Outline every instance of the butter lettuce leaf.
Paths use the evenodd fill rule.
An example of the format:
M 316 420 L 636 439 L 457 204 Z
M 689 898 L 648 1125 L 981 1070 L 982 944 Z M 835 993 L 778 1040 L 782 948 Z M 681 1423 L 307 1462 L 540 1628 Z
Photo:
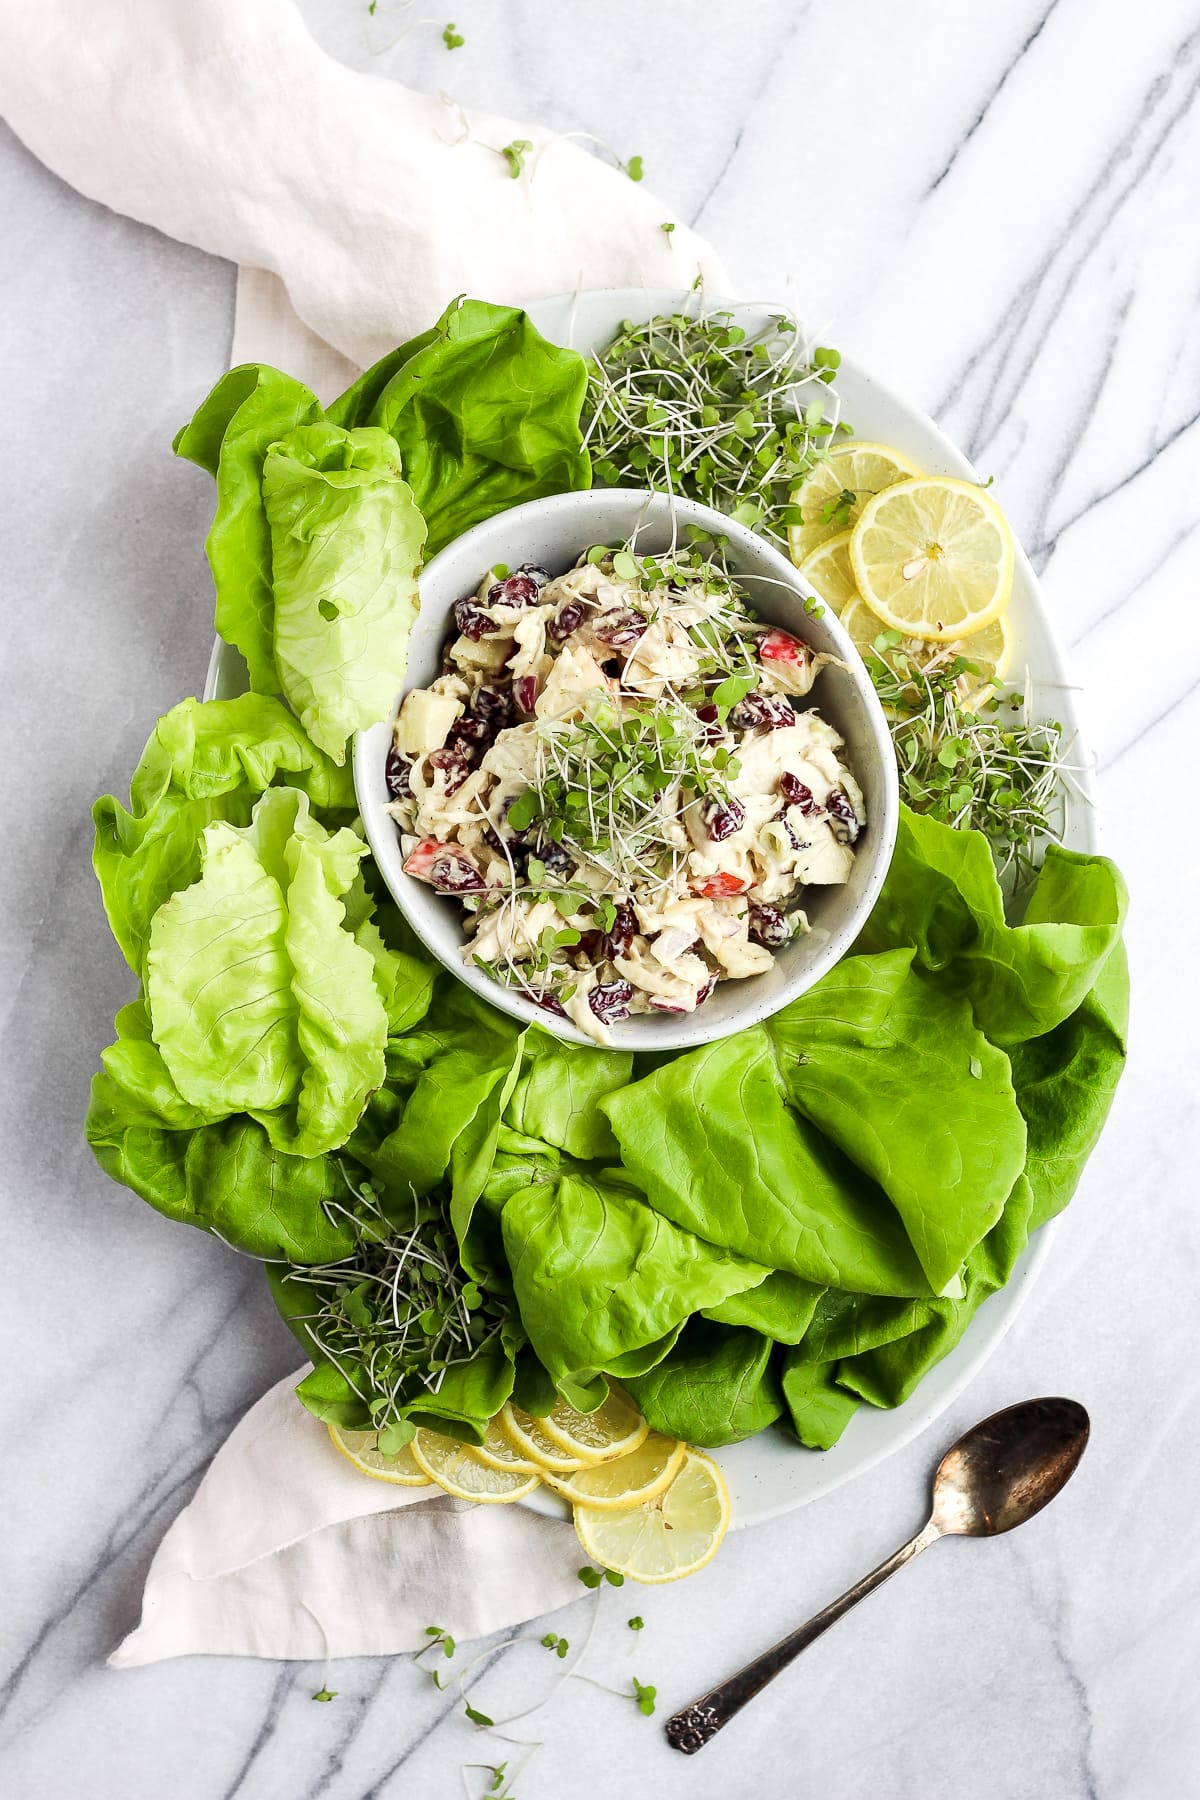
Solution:
M 357 877 L 364 842 L 347 828 L 331 834 L 311 818 L 304 794 L 281 787 L 262 795 L 246 828 L 216 822 L 204 833 L 201 879 L 163 904 L 152 921 L 147 962 L 147 998 L 155 1039 L 180 1094 L 210 1120 L 245 1111 L 262 1124 L 274 1148 L 311 1157 L 337 1147 L 349 1136 L 372 1090 L 384 1080 L 387 1015 L 375 981 L 372 957 L 345 929 L 343 896 Z
M 274 584 L 270 527 L 262 501 L 263 468 L 270 448 L 298 427 L 322 419 L 322 409 L 315 395 L 301 383 L 268 365 L 244 364 L 226 373 L 174 441 L 174 452 L 207 470 L 217 481 L 217 508 L 205 546 L 216 589 L 216 629 L 222 638 L 242 652 L 256 693 L 281 692 L 274 654 Z
M 556 1182 L 531 1185 L 506 1199 L 501 1215 L 503 1241 L 520 1315 L 534 1351 L 558 1388 L 574 1404 L 595 1404 L 603 1395 L 593 1385 L 615 1359 L 660 1341 L 690 1315 L 764 1279 L 765 1269 L 675 1226 L 610 1173 L 593 1174 L 565 1171 Z
M 417 579 L 426 527 L 403 474 L 399 450 L 386 432 L 370 427 L 350 432 L 322 421 L 298 427 L 269 448 L 262 465 L 262 500 L 271 542 L 273 653 L 279 685 L 312 740 L 340 764 L 350 735 L 386 717 L 402 686 L 407 664 L 408 639 L 417 611 Z
M 103 1069 L 94 1077 L 84 1133 L 102 1169 L 168 1217 L 210 1231 L 249 1256 L 312 1263 L 327 1262 L 350 1253 L 354 1241 L 327 1209 L 329 1202 L 346 1197 L 345 1178 L 331 1159 L 301 1157 L 276 1150 L 261 1124 L 241 1116 L 208 1124 L 179 1094 L 152 1036 L 145 1005 L 140 1000 L 122 1009 L 116 1020 L 117 1042 L 102 1054 Z
M 790 1098 L 800 1111 L 882 1188 L 898 1212 L 933 1292 L 941 1291 L 998 1218 L 1025 1160 L 1026 1130 L 1014 1093 L 1008 1058 L 976 1028 L 968 1002 L 913 972 L 911 948 L 880 955 L 845 958 L 814 988 L 774 1016 L 766 1027 L 779 1052 Z M 829 1285 L 853 1285 L 835 1277 Z
M 586 365 L 576 352 L 548 343 L 521 310 L 468 299 L 453 301 L 433 329 L 386 356 L 328 408 L 328 418 L 343 428 L 382 427 L 398 445 L 406 475 L 428 525 L 431 554 L 475 524 L 517 503 L 590 485 L 590 465 L 579 425 L 586 384 Z
M 977 1023 L 992 1044 L 1003 1047 L 1045 1034 L 1071 1015 L 1088 995 L 1119 939 L 1127 906 L 1127 890 L 1116 867 L 1103 857 L 1081 855 L 1050 845 L 1019 926 L 1006 923 L 1002 893 L 986 840 L 979 832 L 957 830 L 902 807 L 896 848 L 885 884 L 863 935 L 863 949 L 914 948 L 916 965 L 934 975 L 945 991 L 966 996 Z
M 771 1425 L 784 1409 L 779 1384 L 773 1369 L 774 1344 L 770 1338 L 750 1329 L 724 1326 L 702 1319 L 689 1323 L 668 1356 L 646 1374 L 628 1382 L 629 1391 L 653 1429 L 704 1447 L 715 1447 L 740 1441 Z
M 622 1163 L 658 1211 L 681 1228 L 772 1269 L 785 1270 L 814 1284 L 889 1294 L 924 1295 L 931 1291 L 899 1216 L 881 1189 L 788 1104 L 778 1060 L 767 1030 L 755 1027 L 677 1058 L 600 1102 L 621 1146 Z
M 196 880 L 200 870 L 200 838 L 208 825 L 218 820 L 245 826 L 257 796 L 281 779 L 306 793 L 315 814 L 328 818 L 354 814 L 355 798 L 350 771 L 337 766 L 313 744 L 292 714 L 278 699 L 256 693 L 222 701 L 183 700 L 159 720 L 132 777 L 128 810 L 113 795 L 100 798 L 92 809 L 95 826 L 93 862 L 113 934 L 134 971 L 142 971 L 152 917 L 171 894 Z

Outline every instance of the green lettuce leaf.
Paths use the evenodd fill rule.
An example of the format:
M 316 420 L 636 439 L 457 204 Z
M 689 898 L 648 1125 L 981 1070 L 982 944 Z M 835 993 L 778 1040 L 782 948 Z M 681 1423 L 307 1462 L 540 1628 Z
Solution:
M 769 1268 L 785 1270 L 815 1284 L 890 1294 L 924 1295 L 931 1291 L 898 1217 L 882 1191 L 807 1122 L 789 1109 L 775 1052 L 766 1030 L 758 1026 L 680 1057 L 599 1102 L 614 1127 L 625 1167 L 660 1213 L 680 1227 Z
M 779 1050 L 789 1095 L 801 1112 L 882 1188 L 898 1211 L 933 1292 L 940 1292 L 957 1274 L 968 1253 L 997 1220 L 1025 1160 L 1025 1127 L 1014 1095 L 1008 1058 L 975 1027 L 968 1003 L 911 970 L 912 952 L 906 948 L 882 955 L 847 957 L 813 988 L 768 1021 L 768 1032 Z
M 586 386 L 586 367 L 581 357 L 542 338 L 523 311 L 462 298 L 453 302 L 433 329 L 388 355 L 328 408 L 328 419 L 345 428 L 380 426 L 398 444 L 405 472 L 428 527 L 431 554 L 478 522 L 523 501 L 589 486 L 590 466 L 579 423 Z
M 630 1393 L 654 1430 L 707 1448 L 741 1441 L 772 1424 L 782 1411 L 782 1400 L 772 1367 L 773 1340 L 749 1329 L 721 1325 L 702 1319 L 688 1324 L 671 1352 L 648 1373 L 628 1383 Z
M 331 834 L 310 817 L 307 799 L 299 790 L 279 788 L 262 795 L 245 829 L 218 822 L 204 832 L 201 878 L 161 905 L 152 922 L 147 960 L 147 996 L 155 1039 L 180 1094 L 210 1120 L 244 1111 L 261 1122 L 274 1148 L 311 1157 L 337 1147 L 348 1138 L 370 1094 L 383 1081 L 387 1018 L 375 980 L 372 958 L 343 928 L 343 896 L 356 878 L 365 844 L 348 828 Z
M 207 826 L 220 818 L 239 826 L 247 823 L 256 797 L 282 777 L 306 793 L 315 812 L 327 815 L 354 812 L 355 802 L 352 778 L 315 747 L 282 702 L 268 696 L 248 694 L 224 701 L 183 700 L 159 720 L 133 775 L 128 810 L 111 795 L 96 801 L 93 861 L 113 934 L 134 972 L 142 972 L 151 920 L 166 898 L 199 877 L 201 835 Z
M 556 1042 L 543 1032 L 532 1034 L 525 1069 L 506 1109 L 506 1123 L 530 1140 L 541 1140 L 580 1160 L 616 1160 L 619 1149 L 609 1121 L 599 1109 L 600 1100 L 628 1085 L 634 1061 L 630 1053 Z
M 757 1287 L 728 1297 L 715 1307 L 705 1308 L 703 1316 L 713 1322 L 748 1327 L 780 1343 L 795 1344 L 806 1336 L 824 1291 L 818 1286 L 786 1271 L 775 1270 Z
M 536 1355 L 567 1399 L 580 1394 L 620 1356 L 657 1342 L 691 1314 L 763 1279 L 763 1268 L 679 1229 L 607 1174 L 593 1177 L 579 1171 L 519 1191 L 505 1202 L 501 1217 L 503 1240 L 520 1315 Z
M 274 654 L 274 593 L 271 534 L 262 499 L 263 468 L 270 448 L 298 427 L 319 420 L 323 415 L 317 397 L 299 382 L 269 366 L 246 363 L 226 373 L 174 441 L 174 452 L 207 470 L 217 481 L 217 509 L 205 544 L 216 590 L 216 629 L 222 638 L 242 652 L 255 692 L 281 692 Z
M 212 1232 L 246 1255 L 308 1263 L 327 1262 L 350 1253 L 354 1241 L 326 1210 L 328 1202 L 345 1200 L 346 1180 L 332 1159 L 299 1157 L 275 1149 L 261 1124 L 240 1116 L 207 1125 L 179 1094 L 152 1037 L 145 1007 L 139 1000 L 117 1014 L 117 1042 L 102 1054 L 103 1069 L 93 1080 L 84 1133 L 102 1169 L 167 1216 Z
M 820 1363 L 808 1360 L 801 1350 L 790 1350 L 783 1358 L 780 1373 L 780 1386 L 791 1429 L 803 1446 L 816 1450 L 830 1449 L 838 1440 L 859 1405 L 858 1398 L 837 1384 L 837 1363 Z
M 269 448 L 263 463 L 260 488 L 271 544 L 274 663 L 279 685 L 313 741 L 340 764 L 350 735 L 386 717 L 403 684 L 410 631 L 417 612 L 417 576 L 425 535 L 424 522 L 403 476 L 398 449 L 385 432 L 370 427 L 350 432 L 324 421 L 298 427 Z
M 1118 870 L 1105 858 L 1079 855 L 1051 845 L 1028 902 L 1023 924 L 1011 927 L 1005 920 L 1002 894 L 986 840 L 979 832 L 957 830 L 902 807 L 897 845 L 884 887 L 864 933 L 863 946 L 869 949 L 915 948 L 917 966 L 933 974 L 944 991 L 968 998 L 978 1025 L 993 1045 L 1005 1047 L 1046 1033 L 1072 1014 L 1087 995 L 1119 939 L 1127 904 L 1127 891 Z

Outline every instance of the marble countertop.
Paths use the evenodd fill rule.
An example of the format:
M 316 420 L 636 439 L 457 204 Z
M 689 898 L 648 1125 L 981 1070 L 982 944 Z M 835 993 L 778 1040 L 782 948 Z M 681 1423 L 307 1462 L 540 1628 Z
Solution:
M 654 1682 L 668 1710 L 836 1593 L 916 1528 L 939 1448 L 972 1419 L 1033 1391 L 1076 1394 L 1093 1413 L 1093 1445 L 1067 1497 L 1017 1537 L 941 1546 L 825 1640 L 697 1763 L 683 1762 L 628 1701 L 571 1681 L 531 1734 L 546 1741 L 515 1789 L 520 1800 L 641 1793 L 872 1800 L 1156 1800 L 1200 1792 L 1194 1674 L 1200 1643 L 1200 1560 L 1189 1488 L 1198 1460 L 1195 1012 L 1197 851 L 1188 743 L 1200 724 L 1199 334 L 1200 2 L 1161 0 L 1132 14 L 1115 0 L 1016 0 L 987 8 L 942 0 L 764 0 L 738 14 L 716 0 L 565 8 L 551 0 L 454 0 L 463 49 L 390 0 L 306 0 L 311 28 L 343 60 L 642 153 L 653 188 L 716 242 L 743 293 L 790 299 L 814 326 L 935 416 L 995 484 L 1036 565 L 1086 698 L 1110 849 L 1133 887 L 1134 1049 L 1113 1117 L 1036 1290 L 995 1358 L 937 1426 L 887 1463 L 801 1513 L 731 1537 L 703 1579 L 659 1592 L 605 1593 L 589 1666 L 601 1680 Z M 255 1270 L 198 1234 L 170 1228 L 97 1172 L 80 1136 L 87 1083 L 128 983 L 88 872 L 92 796 L 124 785 L 154 717 L 202 680 L 212 630 L 202 549 L 210 496 L 173 466 L 168 440 L 227 358 L 234 270 L 80 199 L 1 134 L 5 308 L 0 326 L 4 703 L 0 716 L 6 853 L 0 864 L 0 1120 L 4 1145 L 4 1573 L 0 1625 L 0 1789 L 17 1800 L 355 1800 L 460 1794 L 460 1764 L 496 1757 L 407 1660 L 338 1664 L 335 1703 L 313 1706 L 313 1667 L 198 1658 L 117 1674 L 102 1659 L 133 1622 L 150 1554 L 236 1418 L 296 1357 Z M 542 1651 L 506 1657 L 481 1681 L 479 1704 L 504 1710 L 546 1677 Z M 554 1621 L 570 1637 L 585 1630 L 584 1600 Z

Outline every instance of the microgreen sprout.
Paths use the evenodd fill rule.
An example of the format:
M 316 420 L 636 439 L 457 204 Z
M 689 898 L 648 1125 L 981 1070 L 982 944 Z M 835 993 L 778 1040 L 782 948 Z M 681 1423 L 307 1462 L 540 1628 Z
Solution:
M 636 1615 L 627 1620 L 628 1629 L 636 1632 L 644 1629 L 644 1621 L 640 1615 Z
M 888 718 L 899 767 L 901 796 L 909 806 L 951 825 L 978 829 L 988 838 L 1002 883 L 1011 897 L 1020 893 L 1035 873 L 1044 839 L 1060 837 L 1063 785 L 1073 771 L 1064 758 L 1063 729 L 1056 721 L 1035 722 L 1022 693 L 1002 697 L 977 665 L 952 645 L 940 650 L 913 643 L 894 630 L 877 635 L 866 663 Z
M 337 1697 L 337 1690 L 332 1690 L 327 1687 L 324 1687 L 312 1694 L 311 1699 L 318 1702 L 330 1702 Z
M 587 1589 L 595 1589 L 600 1586 L 602 1579 L 602 1571 L 588 1565 L 580 1568 L 577 1572 L 578 1578 Z
M 498 152 L 507 162 L 511 178 L 515 180 L 519 178 L 525 169 L 525 158 L 533 149 L 532 141 L 518 139 L 501 148 Z
M 406 1204 L 391 1193 L 386 1208 L 368 1181 L 355 1186 L 343 1166 L 349 1204 L 326 1202 L 330 1218 L 353 1229 L 357 1242 L 354 1253 L 333 1263 L 313 1266 L 288 1265 L 285 1292 L 295 1303 L 289 1321 L 305 1331 L 318 1355 L 338 1368 L 376 1426 L 380 1454 L 393 1455 L 411 1438 L 413 1428 L 406 1414 L 415 1404 L 439 1391 L 448 1369 L 468 1361 L 499 1334 L 508 1311 L 502 1300 L 469 1278 L 460 1265 L 456 1239 L 440 1200 L 410 1192 Z
M 660 230 L 668 237 L 676 231 L 676 223 L 667 220 L 660 225 Z
M 827 346 L 807 349 L 793 317 L 773 314 L 761 328 L 746 330 L 728 313 L 679 313 L 626 324 L 596 360 L 589 376 L 587 435 L 596 479 L 606 485 L 658 488 L 709 504 L 782 544 L 794 515 L 790 496 L 826 452 L 828 441 L 840 425 L 833 381 L 841 358 Z
M 464 1711 L 467 1718 L 471 1723 L 480 1728 L 490 1728 L 494 1726 L 494 1720 L 488 1715 L 477 1709 L 464 1699 Z
M 632 1677 L 633 1691 L 633 1697 L 640 1713 L 646 1716 L 652 1715 L 656 1709 L 656 1687 L 641 1683 L 636 1677 Z
M 644 160 L 642 154 L 635 154 L 628 159 L 623 166 L 625 173 L 631 181 L 638 183 L 642 181 L 644 174 Z
M 445 46 L 449 51 L 462 46 L 465 42 L 465 37 L 458 32 L 454 23 L 447 23 L 442 32 L 442 39 Z
M 552 1633 L 548 1633 L 541 1638 L 540 1642 L 543 1647 L 553 1650 L 560 1659 L 565 1659 L 569 1650 L 569 1641 L 565 1638 Z

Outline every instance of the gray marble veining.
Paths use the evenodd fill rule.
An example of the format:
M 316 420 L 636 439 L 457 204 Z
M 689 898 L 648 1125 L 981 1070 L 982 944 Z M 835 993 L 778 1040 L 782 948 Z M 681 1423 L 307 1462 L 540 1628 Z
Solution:
M 546 1740 L 516 1788 L 521 1800 L 626 1794 L 826 1797 L 830 1800 L 1169 1800 L 1200 1792 L 1194 1674 L 1200 1643 L 1200 1559 L 1188 1496 L 1198 1463 L 1195 1009 L 1197 858 L 1190 768 L 1198 721 L 1200 290 L 1200 4 L 1195 0 L 1016 0 L 986 9 L 945 0 L 766 0 L 738 12 L 713 0 L 562 8 L 551 0 L 454 0 L 466 46 L 450 53 L 418 6 L 303 0 L 311 27 L 332 53 L 358 66 L 639 152 L 666 209 L 712 236 L 744 292 L 786 296 L 823 332 L 935 415 L 989 472 L 1035 561 L 1082 687 L 1101 776 L 1106 843 L 1133 885 L 1134 1055 L 1112 1120 L 1038 1287 L 997 1357 L 931 1434 L 823 1503 L 729 1541 L 704 1580 L 656 1593 L 603 1593 L 587 1668 L 614 1687 L 653 1680 L 667 1711 L 829 1597 L 916 1524 L 937 1450 L 974 1417 L 1031 1391 L 1076 1393 L 1093 1412 L 1094 1441 L 1068 1496 L 1017 1538 L 947 1547 L 831 1636 L 692 1766 L 627 1701 L 572 1681 L 526 1735 Z M 338 1664 L 335 1703 L 313 1706 L 314 1669 L 200 1658 L 117 1674 L 102 1659 L 133 1619 L 151 1550 L 235 1419 L 295 1358 L 253 1269 L 197 1234 L 168 1226 L 97 1173 L 79 1136 L 88 1079 L 129 982 L 107 932 L 88 866 L 90 800 L 125 783 L 155 714 L 201 682 L 212 628 L 201 545 L 212 496 L 169 452 L 170 435 L 224 364 L 232 315 L 233 270 L 69 193 L 6 135 L 0 136 L 3 660 L 4 859 L 0 859 L 0 1113 L 8 1280 L 2 1309 L 5 1545 L 0 1630 L 0 1790 L 18 1800 L 439 1800 L 462 1792 L 459 1764 L 502 1758 L 406 1660 Z M 548 1659 L 535 1644 L 477 1670 L 479 1703 L 498 1716 L 546 1690 Z M 581 1637 L 594 1601 L 584 1597 L 554 1628 Z

